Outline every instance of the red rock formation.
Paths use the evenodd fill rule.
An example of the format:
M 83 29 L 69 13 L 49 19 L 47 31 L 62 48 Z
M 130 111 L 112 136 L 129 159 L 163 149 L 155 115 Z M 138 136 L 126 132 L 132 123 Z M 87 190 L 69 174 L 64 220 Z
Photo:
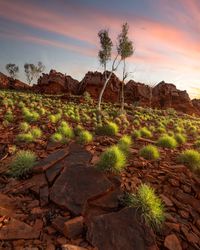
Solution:
M 90 94 L 92 98 L 97 99 L 98 99 L 99 95 L 105 81 L 105 77 L 104 74 L 101 73 L 96 71 L 97 72 L 88 72 L 80 83 L 79 92 L 79 94 L 83 94 L 86 91 Z M 108 83 L 107 87 L 104 93 L 103 98 L 104 101 L 116 102 L 119 100 L 120 84 L 121 83 L 117 76 L 114 74 L 112 74 L 112 76 Z M 106 73 L 109 74 L 109 72 Z
M 136 82 L 134 80 L 130 80 L 125 86 L 125 101 L 131 103 L 138 102 L 139 105 L 148 106 L 150 102 L 150 88 L 149 86 L 142 83 Z
M 26 84 L 22 82 L 19 80 L 15 79 L 15 80 L 11 78 L 0 72 L 0 88 L 7 89 L 21 89 L 21 90 L 25 89 L 29 89 L 30 87 Z
M 153 93 L 152 103 L 153 107 L 155 107 L 163 109 L 170 108 L 174 108 L 175 110 L 190 114 L 196 113 L 197 111 L 194 107 L 187 92 L 185 91 L 178 90 L 175 85 L 162 81 L 157 85 L 153 88 L 152 95 Z
M 48 75 L 43 73 L 43 74 L 38 80 L 38 84 L 36 85 L 34 85 L 33 90 L 37 92 L 48 94 L 64 94 L 66 93 L 77 94 L 77 93 L 79 82 L 71 77 L 72 76 L 67 76 L 59 72 L 54 71 L 56 70 L 51 70 Z

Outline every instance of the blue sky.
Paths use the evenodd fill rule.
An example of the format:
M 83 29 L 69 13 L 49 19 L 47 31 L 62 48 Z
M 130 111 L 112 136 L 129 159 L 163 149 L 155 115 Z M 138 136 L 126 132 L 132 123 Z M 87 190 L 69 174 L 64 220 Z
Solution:
M 100 29 L 105 28 L 109 28 L 111 36 L 114 42 L 120 30 L 121 24 L 127 20 L 130 27 L 130 37 L 133 41 L 135 46 L 135 53 L 128 61 L 128 70 L 134 73 L 130 76 L 135 80 L 151 84 L 159 82 L 163 80 L 176 84 L 178 88 L 187 90 L 191 96 L 195 96 L 200 86 L 200 14 L 200 0 L 178 0 L 174 1 L 170 0 L 128 0 L 124 1 L 114 0 L 107 1 L 77 0 L 49 0 L 42 1 L 36 0 L 32 1 L 18 0 L 0 0 L 0 71 L 6 73 L 5 68 L 5 64 L 11 62 L 16 63 L 20 68 L 19 79 L 26 81 L 23 70 L 23 64 L 27 62 L 34 63 L 41 61 L 45 64 L 47 73 L 52 68 L 64 73 L 71 75 L 75 78 L 81 80 L 85 73 L 88 71 L 102 70 L 99 64 L 97 56 L 99 47 L 97 34 Z M 117 75 L 121 78 L 121 69 L 119 68 Z

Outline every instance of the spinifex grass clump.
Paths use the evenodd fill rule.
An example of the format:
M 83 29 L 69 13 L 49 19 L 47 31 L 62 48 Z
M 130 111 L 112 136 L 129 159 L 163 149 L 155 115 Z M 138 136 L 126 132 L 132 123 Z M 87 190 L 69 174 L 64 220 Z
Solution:
M 200 173 L 200 153 L 198 151 L 191 149 L 187 150 L 185 150 L 178 158 L 178 160 L 179 162 L 184 164 L 190 168 L 191 168 L 192 171 Z
M 108 123 L 102 126 L 98 126 L 96 129 L 96 134 L 100 135 L 104 135 L 113 136 L 117 134 L 119 130 L 119 129 L 116 123 L 112 122 L 108 122 Z
M 74 129 L 74 132 L 77 137 L 84 129 L 81 125 L 77 125 Z
M 125 135 L 119 140 L 118 145 L 118 147 L 126 154 L 128 154 L 130 150 L 130 148 L 132 144 L 132 140 L 130 136 L 126 135 Z
M 139 208 L 141 210 L 142 216 L 145 220 L 145 222 L 156 230 L 160 229 L 161 226 L 165 219 L 164 207 L 162 202 L 160 198 L 156 195 L 154 189 L 148 185 L 146 184 L 141 184 L 136 194 L 127 194 L 124 199 L 124 203 L 126 206 Z
M 157 160 L 160 156 L 159 152 L 156 146 L 152 145 L 148 145 L 144 147 L 140 150 L 139 155 L 148 160 Z
M 72 128 L 65 122 L 62 122 L 60 126 L 58 127 L 57 132 L 61 133 L 64 138 L 69 139 L 73 138 L 74 137 L 74 133 Z
M 163 135 L 163 136 L 159 138 L 157 143 L 158 145 L 159 146 L 165 148 L 170 148 L 172 149 L 176 147 L 177 145 L 177 143 L 175 139 L 174 138 L 174 137 L 167 135 Z
M 33 142 L 34 140 L 34 139 L 33 135 L 29 132 L 27 133 L 22 133 L 18 134 L 16 138 L 18 142 L 19 141 L 28 143 L 29 142 Z
M 27 132 L 29 130 L 30 126 L 27 122 L 21 122 L 19 126 L 20 130 L 24 132 Z
M 42 132 L 40 128 L 34 127 L 36 128 L 32 128 L 30 131 L 30 132 L 32 135 L 35 141 L 35 139 L 38 139 L 42 136 Z
M 140 130 L 135 130 L 132 135 L 134 139 L 135 138 L 136 139 L 141 138 L 141 134 Z
M 102 154 L 98 163 L 97 164 L 97 168 L 99 168 L 101 170 L 115 173 L 119 173 L 124 169 L 126 162 L 126 157 L 124 153 L 120 150 L 118 146 L 111 146 L 104 152 Z
M 52 133 L 51 140 L 51 141 L 57 143 L 58 142 L 62 142 L 63 141 L 63 137 L 61 133 L 57 132 L 56 131 L 53 135 Z
M 12 177 L 19 178 L 23 177 L 30 173 L 33 167 L 36 163 L 36 157 L 35 153 L 34 153 L 30 151 L 19 151 L 16 155 L 12 162 L 11 162 L 9 170 L 9 173 Z
M 144 128 L 140 129 L 141 136 L 147 138 L 151 138 L 152 136 L 151 130 L 150 132 L 146 127 L 142 127 Z
M 178 144 L 180 144 L 180 145 L 185 143 L 186 141 L 187 140 L 185 135 L 183 134 L 177 133 L 179 134 L 175 134 L 174 137 Z
M 93 139 L 93 138 L 92 134 L 88 131 L 87 130 L 83 130 L 79 133 L 78 138 L 78 142 L 81 144 L 86 144 L 90 143 Z

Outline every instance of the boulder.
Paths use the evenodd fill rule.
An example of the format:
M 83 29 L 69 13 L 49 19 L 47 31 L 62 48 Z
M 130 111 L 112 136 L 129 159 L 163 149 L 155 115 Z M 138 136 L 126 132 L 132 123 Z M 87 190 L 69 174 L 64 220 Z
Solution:
M 47 94 L 64 94 L 68 93 L 73 94 L 77 94 L 78 86 L 79 86 L 79 82 L 71 77 L 71 76 L 63 74 L 54 70 L 51 70 L 48 75 L 43 73 L 41 77 L 38 80 L 38 81 L 37 85 L 34 85 L 33 88 L 34 91 Z
M 0 72 L 0 88 L 7 89 L 25 90 L 26 90 L 30 88 L 30 86 L 24 83 L 19 80 L 15 79 L 13 79 Z
M 154 241 L 154 236 L 152 232 L 148 227 L 142 224 L 136 209 L 132 208 L 125 208 L 121 210 L 121 211 L 93 217 L 88 223 L 87 239 L 92 245 L 100 250 L 119 250 L 123 249 L 130 250 L 145 250 L 151 247 L 155 246 Z
M 111 73 L 107 71 L 107 72 L 103 74 L 100 72 L 91 72 L 89 71 L 80 83 L 79 88 L 79 94 L 83 94 L 86 91 L 90 94 L 92 98 L 97 99 L 98 99 L 99 95 L 105 81 L 105 74 L 109 75 L 107 74 Z M 113 102 L 117 102 L 119 99 L 120 88 L 121 82 L 117 76 L 113 73 L 108 83 L 105 91 L 103 96 L 103 100 L 106 101 Z

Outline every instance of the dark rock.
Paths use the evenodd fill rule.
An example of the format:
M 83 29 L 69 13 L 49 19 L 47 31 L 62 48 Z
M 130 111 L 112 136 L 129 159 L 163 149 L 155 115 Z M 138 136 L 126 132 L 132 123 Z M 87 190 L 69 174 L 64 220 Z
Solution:
M 68 238 L 73 239 L 77 237 L 82 234 L 83 230 L 83 226 L 84 218 L 81 216 L 79 216 L 65 222 L 64 225 L 64 235 Z
M 87 238 L 89 242 L 100 250 L 119 250 L 123 249 L 130 250 L 142 250 L 154 245 L 154 236 L 150 229 L 143 225 L 140 221 L 139 216 L 134 208 L 125 208 L 118 212 L 94 217 L 91 220 L 88 224 Z

